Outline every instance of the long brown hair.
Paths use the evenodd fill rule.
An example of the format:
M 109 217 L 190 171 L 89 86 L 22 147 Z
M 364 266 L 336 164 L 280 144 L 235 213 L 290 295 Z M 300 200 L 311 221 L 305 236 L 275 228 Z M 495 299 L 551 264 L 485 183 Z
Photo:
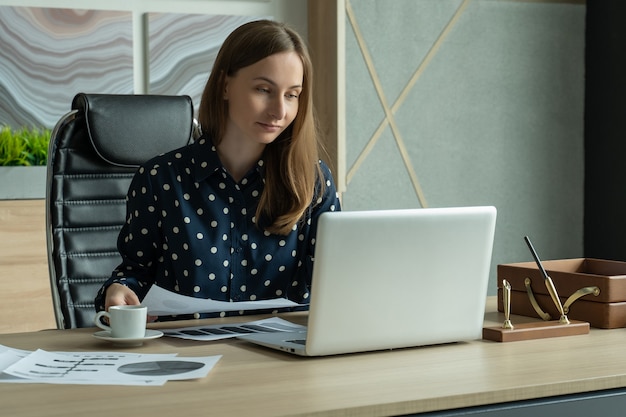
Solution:
M 223 138 L 228 117 L 228 106 L 223 97 L 226 76 L 232 76 L 239 70 L 274 54 L 284 52 L 295 52 L 300 56 L 303 66 L 303 75 L 302 90 L 299 96 L 298 112 L 293 122 L 272 143 L 267 145 L 264 151 L 263 158 L 265 165 L 265 186 L 256 213 L 257 225 L 272 233 L 287 235 L 302 217 L 314 198 L 317 178 L 322 178 L 319 166 L 318 134 L 314 116 L 312 97 L 312 66 L 307 47 L 298 33 L 284 24 L 267 19 L 247 23 L 234 30 L 227 38 L 221 47 L 202 95 L 198 115 L 198 119 L 203 131 L 218 145 Z M 322 180 L 319 185 L 324 186 Z

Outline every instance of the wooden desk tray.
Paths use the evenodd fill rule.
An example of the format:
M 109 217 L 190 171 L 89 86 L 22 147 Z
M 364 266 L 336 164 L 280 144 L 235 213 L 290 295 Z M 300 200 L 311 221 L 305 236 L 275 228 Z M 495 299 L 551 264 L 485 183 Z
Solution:
M 589 322 L 592 327 L 603 328 L 613 328 L 626 327 L 626 262 L 602 260 L 587 258 L 578 258 L 574 259 L 552 260 L 542 262 L 548 274 L 552 279 L 562 303 L 566 307 L 567 318 Z M 559 319 L 559 314 L 547 291 L 542 275 L 534 262 L 503 264 L 497 266 L 498 284 L 498 311 L 503 312 L 502 289 L 502 282 L 505 278 L 511 284 L 511 313 L 531 317 L 537 317 L 547 320 Z M 541 313 L 548 313 L 548 317 Z

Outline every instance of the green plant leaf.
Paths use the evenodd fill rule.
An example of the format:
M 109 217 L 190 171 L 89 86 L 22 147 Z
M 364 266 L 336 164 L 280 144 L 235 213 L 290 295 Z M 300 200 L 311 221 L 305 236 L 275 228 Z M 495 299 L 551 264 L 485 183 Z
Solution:
M 0 165 L 5 166 L 23 166 L 46 165 L 47 161 L 48 144 L 50 139 L 51 131 L 46 128 L 29 128 L 25 127 L 15 130 L 8 126 L 2 126 L 0 129 Z

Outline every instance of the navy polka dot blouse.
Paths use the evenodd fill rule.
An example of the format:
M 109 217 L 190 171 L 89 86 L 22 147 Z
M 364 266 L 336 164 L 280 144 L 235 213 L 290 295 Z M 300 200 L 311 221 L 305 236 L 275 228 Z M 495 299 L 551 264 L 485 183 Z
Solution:
M 319 161 L 325 181 L 324 193 L 316 196 L 305 216 L 287 236 L 269 234 L 256 226 L 255 213 L 264 184 L 263 159 L 237 184 L 225 170 L 211 141 L 203 136 L 193 144 L 154 158 L 139 168 L 130 186 L 127 197 L 127 220 L 118 237 L 118 247 L 123 260 L 100 290 L 96 298 L 96 309 L 104 309 L 104 292 L 111 283 L 118 283 L 129 286 L 142 300 L 152 284 L 185 295 L 224 301 L 250 301 L 284 297 L 299 303 L 308 303 L 311 280 L 317 218 L 322 212 L 340 210 L 340 204 L 332 177 L 326 163 Z M 225 314 L 194 314 L 194 319 Z M 178 319 L 192 317 L 179 315 Z

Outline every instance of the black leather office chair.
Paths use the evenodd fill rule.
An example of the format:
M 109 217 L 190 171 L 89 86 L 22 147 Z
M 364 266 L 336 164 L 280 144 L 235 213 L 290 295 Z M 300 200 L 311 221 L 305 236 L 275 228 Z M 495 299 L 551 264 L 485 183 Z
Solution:
M 59 329 L 92 326 L 95 313 L 94 300 L 97 291 L 121 260 L 117 250 L 117 236 L 126 216 L 125 196 L 135 171 L 139 165 L 156 155 L 189 144 L 197 135 L 198 129 L 193 117 L 193 104 L 189 96 L 124 95 L 85 94 L 75 95 L 71 111 L 58 122 L 51 135 L 48 159 L 46 209 L 46 223 L 48 258 L 52 296 L 56 322 Z

